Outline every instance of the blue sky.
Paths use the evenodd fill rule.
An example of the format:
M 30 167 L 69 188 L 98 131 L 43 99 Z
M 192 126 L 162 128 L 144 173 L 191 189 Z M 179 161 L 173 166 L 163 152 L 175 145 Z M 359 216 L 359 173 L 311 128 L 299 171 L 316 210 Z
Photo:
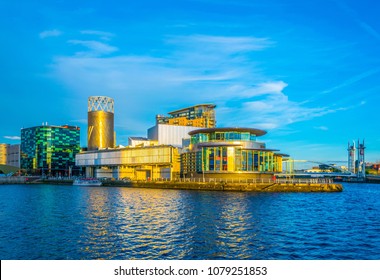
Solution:
M 146 129 L 154 125 L 156 114 L 163 114 L 176 109 L 202 103 L 216 103 L 217 125 L 260 128 L 269 131 L 262 139 L 270 148 L 277 148 L 295 158 L 323 161 L 332 160 L 347 160 L 347 141 L 365 138 L 367 161 L 380 161 L 379 105 L 380 101 L 380 23 L 378 19 L 380 4 L 375 1 L 331 0 L 311 1 L 289 0 L 245 1 L 241 0 L 115 1 L 19 1 L 1 0 L 0 5 L 1 70 L 0 91 L 2 101 L 0 143 L 19 143 L 20 128 L 39 125 L 43 122 L 57 125 L 66 124 L 79 125 L 82 130 L 82 146 L 86 143 L 87 98 L 92 95 L 106 95 L 115 99 L 115 126 L 118 144 L 127 144 L 128 136 L 146 136 Z

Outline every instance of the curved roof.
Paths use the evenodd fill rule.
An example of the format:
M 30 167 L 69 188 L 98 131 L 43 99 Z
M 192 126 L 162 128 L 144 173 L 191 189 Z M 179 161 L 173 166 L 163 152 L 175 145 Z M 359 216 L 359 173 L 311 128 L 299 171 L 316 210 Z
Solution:
M 227 132 L 231 131 L 240 132 L 248 132 L 256 135 L 257 136 L 261 136 L 266 134 L 267 132 L 263 130 L 252 128 L 247 128 L 229 127 L 225 127 L 221 128 L 207 128 L 194 130 L 189 132 L 189 135 L 192 135 L 200 133 L 204 133 L 221 132 Z

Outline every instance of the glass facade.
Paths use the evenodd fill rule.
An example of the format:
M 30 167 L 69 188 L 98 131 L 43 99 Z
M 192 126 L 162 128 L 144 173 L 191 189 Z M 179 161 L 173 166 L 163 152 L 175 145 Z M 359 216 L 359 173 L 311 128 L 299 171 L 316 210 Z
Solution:
M 185 177 L 188 174 L 203 173 L 207 174 L 218 173 L 273 173 L 282 171 L 282 158 L 284 155 L 276 153 L 277 150 L 266 149 L 264 143 L 256 142 L 257 136 L 265 135 L 265 131 L 255 129 L 233 128 L 215 128 L 211 129 L 203 129 L 190 132 L 191 140 L 190 150 L 188 154 L 193 156 L 182 156 L 182 164 L 183 168 L 182 173 Z
M 252 141 L 256 141 L 256 135 L 253 133 L 248 132 L 226 131 L 214 131 L 206 133 L 208 132 L 195 134 L 191 136 L 191 144 L 196 144 L 206 142 L 217 142 L 224 141 L 228 142 L 243 141 L 247 142 Z
M 224 171 L 235 172 L 239 171 L 252 172 L 280 172 L 282 169 L 282 157 L 273 151 L 267 150 L 248 150 L 237 147 L 228 147 L 224 146 L 222 147 L 203 147 L 201 152 L 203 156 L 202 158 L 203 164 L 202 164 L 204 172 L 213 171 L 218 171 L 216 172 Z
M 171 112 L 169 112 L 170 116 L 169 117 L 160 115 L 156 115 L 156 124 L 164 124 L 184 126 L 204 127 L 208 128 L 215 127 L 216 120 L 215 119 L 215 109 L 216 105 L 212 104 L 202 104 L 178 110 Z
M 75 173 L 75 156 L 80 150 L 80 128 L 71 126 L 39 126 L 21 130 L 21 136 L 20 161 L 21 159 L 20 167 L 30 173 L 42 175 L 50 175 L 55 176 L 59 175 L 66 176 L 70 175 L 70 170 Z

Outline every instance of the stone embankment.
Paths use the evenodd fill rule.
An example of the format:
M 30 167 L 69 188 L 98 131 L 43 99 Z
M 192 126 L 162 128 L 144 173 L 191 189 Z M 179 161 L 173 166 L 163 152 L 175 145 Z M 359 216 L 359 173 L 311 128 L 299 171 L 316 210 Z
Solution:
M 205 183 L 199 182 L 133 182 L 128 184 L 131 187 L 150 188 L 169 189 L 196 190 L 219 191 L 230 191 L 253 192 L 340 192 L 344 190 L 341 184 L 331 183 L 231 183 L 209 182 Z

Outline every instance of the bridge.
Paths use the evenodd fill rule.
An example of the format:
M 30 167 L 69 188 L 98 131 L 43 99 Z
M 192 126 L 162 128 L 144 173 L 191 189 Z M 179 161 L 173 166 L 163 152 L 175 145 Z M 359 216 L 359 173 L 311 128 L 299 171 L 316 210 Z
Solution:
M 341 168 L 337 163 L 347 163 L 347 161 L 330 161 L 324 162 L 312 160 L 296 159 L 289 158 L 282 160 L 285 164 L 285 168 L 284 173 L 276 174 L 279 176 L 288 176 L 286 175 L 300 177 L 305 176 L 318 178 L 319 177 L 347 177 L 352 178 L 357 177 L 357 174 L 348 171 Z M 295 163 L 309 163 L 327 166 L 339 171 L 341 172 L 309 172 L 295 171 L 294 167 Z

